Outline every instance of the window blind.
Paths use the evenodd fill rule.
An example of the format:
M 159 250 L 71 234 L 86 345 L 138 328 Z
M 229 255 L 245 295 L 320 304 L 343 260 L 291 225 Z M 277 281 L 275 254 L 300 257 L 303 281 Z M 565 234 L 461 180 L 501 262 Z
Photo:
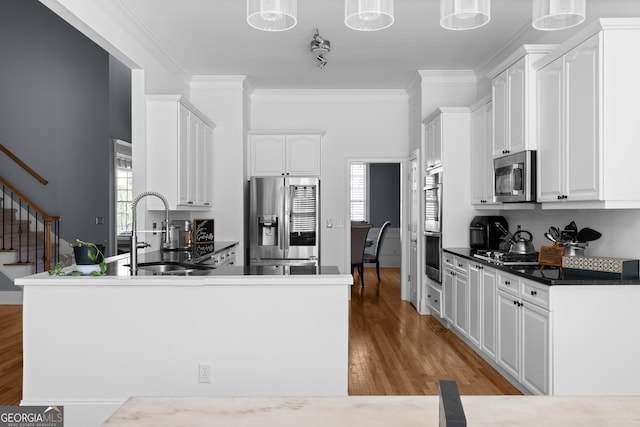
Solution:
M 366 221 L 367 214 L 366 210 L 367 202 L 366 198 L 367 192 L 366 186 L 367 180 L 367 165 L 363 163 L 356 164 L 351 164 L 350 173 L 350 201 L 351 221 Z

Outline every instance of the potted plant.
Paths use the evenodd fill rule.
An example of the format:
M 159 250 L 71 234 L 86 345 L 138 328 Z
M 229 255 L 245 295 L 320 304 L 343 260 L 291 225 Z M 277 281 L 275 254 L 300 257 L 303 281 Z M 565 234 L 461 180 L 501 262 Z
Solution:
M 82 241 L 77 239 L 75 242 L 70 244 L 74 251 L 73 255 L 69 254 L 61 255 L 60 260 L 47 272 L 53 276 L 66 275 L 64 268 L 68 266 L 71 262 L 72 258 L 75 258 L 76 264 L 76 269 L 70 272 L 71 275 L 76 276 L 87 274 L 94 276 L 100 276 L 105 275 L 107 267 L 104 261 L 104 251 L 106 246 L 106 242 L 102 244 L 96 244 Z
M 102 244 L 98 244 L 82 241 L 78 239 L 70 245 L 74 251 L 74 256 L 76 264 L 76 270 L 81 274 L 104 275 L 106 271 L 106 264 L 104 261 L 104 251 L 106 246 L 106 242 Z M 74 271 L 72 275 L 76 272 Z

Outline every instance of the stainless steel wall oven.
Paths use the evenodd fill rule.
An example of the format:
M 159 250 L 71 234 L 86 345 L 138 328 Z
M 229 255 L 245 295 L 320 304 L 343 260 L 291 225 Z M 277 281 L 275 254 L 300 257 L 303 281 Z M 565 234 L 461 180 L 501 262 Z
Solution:
M 424 189 L 425 229 L 424 227 L 425 243 L 425 272 L 428 277 L 440 283 L 441 279 L 442 227 L 441 219 L 442 211 L 442 169 L 429 173 L 425 176 Z

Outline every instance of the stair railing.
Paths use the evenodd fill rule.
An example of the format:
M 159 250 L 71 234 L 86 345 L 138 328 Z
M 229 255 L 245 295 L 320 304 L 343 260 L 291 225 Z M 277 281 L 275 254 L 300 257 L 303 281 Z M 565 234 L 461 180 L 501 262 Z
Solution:
M 50 270 L 60 259 L 59 243 L 60 217 L 47 214 L 2 177 L 0 177 L 1 190 L 0 195 L 0 209 L 2 213 L 0 228 L 2 239 L 2 251 L 17 251 L 19 260 L 11 265 L 22 265 L 31 264 L 32 234 L 29 226 L 32 215 L 35 219 L 35 228 L 33 245 L 35 261 L 35 272 L 46 271 Z M 43 185 L 47 185 L 48 181 L 37 173 L 2 144 L 0 144 L 0 151 L 8 157 Z M 38 246 L 38 234 L 41 225 L 44 238 L 42 246 Z M 23 246 L 26 246 L 26 259 L 23 259 Z M 16 237 L 13 231 L 17 221 L 18 228 Z M 26 214 L 26 220 L 23 220 L 23 214 Z M 22 229 L 26 224 L 26 230 Z M 15 218 L 15 213 L 19 215 Z
M 2 251 L 17 251 L 18 261 L 10 265 L 20 265 L 35 264 L 35 272 L 48 271 L 59 261 L 60 257 L 59 245 L 60 241 L 60 217 L 47 214 L 3 178 L 0 177 L 1 190 L 0 195 L 0 208 L 3 213 L 0 226 L 2 236 Z M 31 217 L 35 218 L 35 231 L 32 235 L 29 225 Z M 42 245 L 38 244 L 38 231 L 42 231 L 43 239 Z M 12 232 L 16 224 L 18 228 L 17 236 Z M 32 263 L 31 254 L 33 248 L 35 258 Z

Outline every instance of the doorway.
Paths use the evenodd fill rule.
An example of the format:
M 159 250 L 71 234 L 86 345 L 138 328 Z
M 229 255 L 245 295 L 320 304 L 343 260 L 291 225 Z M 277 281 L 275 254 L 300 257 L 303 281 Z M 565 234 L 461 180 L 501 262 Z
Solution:
M 372 227 L 368 238 L 370 242 L 375 242 L 381 225 L 387 220 L 391 221 L 391 225 L 385 235 L 385 242 L 382 248 L 380 259 L 380 266 L 400 268 L 401 284 L 401 299 L 408 300 L 406 277 L 402 272 L 406 271 L 405 248 L 406 237 L 403 201 L 405 200 L 404 191 L 406 184 L 402 178 L 406 169 L 405 159 L 388 159 L 348 159 L 348 185 L 346 193 L 349 200 L 349 220 L 358 221 L 366 221 L 371 223 Z M 350 227 L 346 227 L 347 254 L 351 253 L 350 242 Z

